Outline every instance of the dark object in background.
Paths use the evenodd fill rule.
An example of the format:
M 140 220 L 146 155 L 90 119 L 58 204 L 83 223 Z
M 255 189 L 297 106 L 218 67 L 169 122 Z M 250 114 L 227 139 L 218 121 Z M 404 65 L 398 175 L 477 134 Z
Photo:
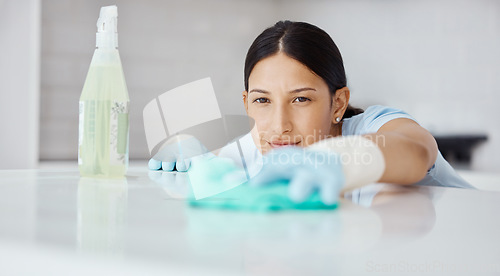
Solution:
M 436 135 L 433 137 L 437 140 L 438 147 L 443 156 L 453 167 L 467 169 L 470 167 L 471 158 L 473 149 L 479 144 L 487 140 L 487 135 L 483 134 L 465 134 L 463 135 Z

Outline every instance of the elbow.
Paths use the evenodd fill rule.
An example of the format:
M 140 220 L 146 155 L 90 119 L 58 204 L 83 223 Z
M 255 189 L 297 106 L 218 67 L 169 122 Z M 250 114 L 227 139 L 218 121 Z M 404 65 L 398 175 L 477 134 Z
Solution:
M 426 149 L 422 149 L 419 153 L 419 157 L 420 157 L 416 163 L 414 175 L 412 182 L 415 183 L 422 180 L 426 175 L 428 171 L 427 161 L 429 157 L 429 153 Z
M 385 171 L 379 182 L 392 183 L 403 185 L 411 185 L 420 181 L 426 176 L 430 168 L 432 167 L 436 160 L 438 151 L 437 144 L 432 136 L 429 133 L 429 136 L 418 139 L 410 139 L 406 137 L 400 137 L 394 147 L 383 147 L 386 164 Z
M 434 155 L 431 149 L 420 143 L 416 142 L 411 142 L 407 144 L 409 150 L 406 157 L 406 162 L 401 163 L 400 166 L 405 166 L 404 172 L 406 173 L 400 175 L 395 183 L 403 185 L 411 185 L 416 183 L 422 180 L 426 176 L 429 169 L 432 165 L 435 160 L 435 156 L 431 165 L 429 165 Z
M 421 180 L 426 176 L 428 171 L 432 166 L 435 162 L 437 157 L 437 145 L 434 140 L 434 145 L 425 145 L 420 143 L 416 143 L 415 148 L 415 154 L 416 158 L 414 160 L 414 168 L 413 173 L 411 179 L 411 183 L 415 183 Z

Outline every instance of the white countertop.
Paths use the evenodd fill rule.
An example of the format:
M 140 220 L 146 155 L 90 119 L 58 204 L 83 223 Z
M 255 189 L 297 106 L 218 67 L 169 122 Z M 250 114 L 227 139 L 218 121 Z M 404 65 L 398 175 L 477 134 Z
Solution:
M 369 197 L 370 191 L 378 191 L 372 201 L 359 201 L 370 207 L 363 207 L 343 198 L 339 209 L 327 211 L 291 211 L 271 213 L 256 213 L 198 209 L 187 206 L 184 195 L 186 188 L 182 174 L 150 172 L 143 166 L 132 166 L 125 181 L 98 181 L 79 177 L 76 166 L 31 170 L 0 171 L 0 275 L 115 275 L 163 275 L 167 273 L 199 275 L 362 275 L 412 274 L 447 275 L 498 275 L 500 271 L 500 192 L 431 187 L 401 187 L 385 184 L 372 185 L 362 196 Z

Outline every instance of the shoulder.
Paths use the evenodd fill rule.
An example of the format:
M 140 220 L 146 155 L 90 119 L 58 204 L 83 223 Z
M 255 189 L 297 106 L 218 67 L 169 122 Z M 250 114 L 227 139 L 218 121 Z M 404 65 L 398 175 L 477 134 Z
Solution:
M 342 130 L 343 135 L 359 135 L 369 133 L 374 133 L 378 131 L 384 124 L 392 120 L 399 118 L 407 118 L 412 120 L 416 122 L 414 118 L 403 110 L 391 107 L 379 105 L 375 105 L 369 107 L 362 113 L 349 118 L 344 119 Z

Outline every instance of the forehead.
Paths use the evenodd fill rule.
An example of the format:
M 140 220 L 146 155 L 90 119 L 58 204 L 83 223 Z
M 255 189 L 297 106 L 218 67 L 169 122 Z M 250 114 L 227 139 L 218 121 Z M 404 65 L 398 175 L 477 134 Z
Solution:
M 326 87 L 326 84 L 322 78 L 318 76 L 306 66 L 300 62 L 282 53 L 279 53 L 263 59 L 256 64 L 249 77 L 249 86 L 251 87 L 264 88 L 256 86 L 263 86 L 261 85 L 273 87 L 278 86 L 285 89 L 298 88 L 295 86 L 302 86 L 306 85 L 321 88 L 322 86 Z

